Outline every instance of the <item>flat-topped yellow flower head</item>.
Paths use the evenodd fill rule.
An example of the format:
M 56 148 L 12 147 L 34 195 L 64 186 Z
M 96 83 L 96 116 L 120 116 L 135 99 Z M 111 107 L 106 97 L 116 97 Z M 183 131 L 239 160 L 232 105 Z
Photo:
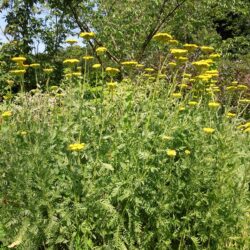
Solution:
M 71 144 L 68 146 L 68 150 L 71 151 L 81 151 L 85 149 L 86 145 L 83 143 L 73 143 L 75 144 Z
M 135 61 L 131 60 L 133 61 L 125 61 L 120 64 L 127 67 L 130 67 L 138 65 L 138 63 L 139 62 Z
M 107 86 L 110 91 L 114 91 L 118 86 L 117 82 L 110 82 L 106 84 L 108 85 Z
M 104 70 L 109 74 L 112 75 L 114 75 L 120 72 L 120 70 L 118 68 L 108 67 Z
M 44 71 L 43 72 L 47 74 L 51 74 L 54 70 L 53 68 L 46 68 L 42 70 Z
M 93 70 L 94 69 L 98 69 L 101 68 L 101 64 L 96 64 L 92 65 Z
M 175 57 L 186 56 L 188 52 L 188 50 L 184 49 L 176 49 L 172 48 L 174 49 L 170 49 L 170 53 L 174 55 Z
M 78 64 L 79 62 L 79 60 L 77 59 L 65 59 L 63 62 L 63 64 L 72 65 Z
M 183 97 L 182 96 L 182 93 L 178 92 L 176 92 L 172 94 L 172 97 L 179 98 Z
M 18 70 L 11 70 L 10 73 L 17 76 L 23 76 L 26 72 L 26 70 L 25 69 L 22 69 Z
M 214 48 L 210 46 L 201 46 L 200 48 L 202 52 L 207 53 L 205 54 L 209 54 L 213 52 L 214 52 Z
M 81 38 L 83 38 L 88 41 L 89 40 L 94 38 L 95 37 L 95 33 L 93 32 L 81 32 L 80 35 Z
M 175 157 L 177 153 L 176 150 L 172 149 L 168 149 L 166 152 L 169 157 Z
M 13 57 L 11 60 L 17 63 L 22 63 L 27 60 L 26 59 L 26 58 L 21 56 L 17 57 Z
M 202 129 L 204 130 L 203 131 L 208 134 L 211 134 L 215 132 L 215 129 L 214 128 L 206 127 Z
M 83 59 L 83 60 L 87 61 L 95 59 L 93 58 L 95 57 L 88 55 L 82 57 Z
M 6 111 L 2 113 L 2 117 L 5 118 L 11 117 L 12 115 L 12 111 Z
M 231 118 L 236 117 L 236 114 L 231 112 L 227 112 L 229 113 L 226 113 L 226 117 Z
M 40 67 L 41 65 L 38 63 L 32 63 L 34 64 L 30 64 L 30 67 L 35 69 Z
M 107 52 L 107 48 L 105 47 L 98 47 L 96 50 L 97 55 L 102 55 L 106 53 Z
M 149 72 L 153 72 L 156 71 L 152 68 L 145 68 L 144 71 Z
M 194 44 L 185 44 L 183 45 L 184 49 L 186 49 L 191 52 L 192 52 L 198 48 L 198 45 Z
M 165 32 L 160 32 L 158 33 L 153 36 L 153 40 L 161 42 L 168 42 L 168 41 L 173 39 L 173 37 L 169 34 Z
M 209 102 L 208 105 L 210 108 L 219 108 L 220 107 L 220 103 L 216 102 Z
M 65 42 L 71 45 L 76 44 L 78 41 L 75 39 L 67 39 Z

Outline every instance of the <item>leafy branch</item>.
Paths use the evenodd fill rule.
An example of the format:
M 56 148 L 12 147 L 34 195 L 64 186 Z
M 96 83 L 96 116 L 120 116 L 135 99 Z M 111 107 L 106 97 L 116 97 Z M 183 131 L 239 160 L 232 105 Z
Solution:
M 176 12 L 187 0 L 182 0 L 181 2 L 177 2 L 176 6 L 163 17 L 162 16 L 163 12 L 164 14 L 164 9 L 168 0 L 164 0 L 164 1 L 160 10 L 160 15 L 159 13 L 157 21 L 151 29 L 145 40 L 142 45 L 141 49 L 138 54 L 137 59 L 139 61 L 142 59 L 146 49 L 153 37 L 167 21 L 169 18 L 173 16 Z

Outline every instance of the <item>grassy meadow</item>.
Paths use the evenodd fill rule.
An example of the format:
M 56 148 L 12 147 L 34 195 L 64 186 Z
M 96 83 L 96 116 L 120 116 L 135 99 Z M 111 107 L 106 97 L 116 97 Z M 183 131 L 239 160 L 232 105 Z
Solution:
M 250 249 L 250 209 L 249 205 L 250 157 L 249 87 L 234 80 L 220 78 L 220 55 L 212 47 L 178 43 L 167 33 L 157 33 L 154 38 L 156 43 L 169 43 L 169 51 L 163 51 L 165 56 L 158 65 L 144 65 L 134 61 L 125 61 L 118 67 L 99 64 L 88 52 L 81 58 L 66 58 L 64 62 L 65 78 L 55 86 L 51 86 L 50 79 L 53 75 L 53 67 L 44 69 L 37 61 L 27 66 L 22 55 L 9 59 L 13 66 L 9 86 L 16 84 L 19 88 L 18 93 L 13 93 L 10 86 L 0 106 L 1 115 L 0 128 L 0 250 L 12 248 L 25 250 L 48 249 L 104 249 L 152 250 L 177 249 Z M 37 88 L 28 91 L 25 85 L 28 67 L 36 75 Z M 100 57 L 105 57 L 106 48 L 102 47 L 97 52 Z M 82 33 L 82 39 L 91 39 L 92 34 Z M 38 83 L 41 77 L 47 79 L 41 87 Z M 74 46 L 74 40 L 68 40 L 69 46 Z

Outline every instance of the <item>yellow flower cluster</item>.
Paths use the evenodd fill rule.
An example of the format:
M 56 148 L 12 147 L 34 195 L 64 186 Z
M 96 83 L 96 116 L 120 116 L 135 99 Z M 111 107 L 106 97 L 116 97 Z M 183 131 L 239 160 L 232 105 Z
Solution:
M 118 68 L 108 67 L 105 69 L 106 72 L 112 75 L 114 75 L 120 72 L 120 70 Z
M 161 42 L 167 42 L 173 39 L 173 38 L 170 34 L 166 33 L 158 33 L 153 36 L 153 40 L 155 40 Z
M 86 145 L 83 143 L 73 143 L 75 144 L 71 144 L 68 146 L 68 150 L 73 151 L 81 151 L 85 149 Z
M 215 129 L 214 128 L 206 127 L 202 129 L 204 130 L 203 131 L 208 134 L 211 134 L 215 132 Z
M 23 76 L 26 72 L 26 70 L 24 69 L 21 69 L 17 70 L 11 70 L 10 73 L 17 76 Z
M 169 157 L 175 157 L 177 154 L 176 150 L 172 149 L 168 149 L 166 152 Z
M 2 117 L 5 118 L 11 117 L 12 115 L 12 111 L 6 111 L 2 113 Z
M 69 45 L 72 45 L 78 42 L 76 39 L 68 39 L 64 42 L 71 44 Z
M 82 57 L 83 59 L 83 60 L 87 61 L 95 59 L 93 58 L 95 57 L 88 55 Z
M 105 47 L 98 47 L 96 50 L 97 55 L 102 55 L 107 52 L 107 48 Z
M 93 32 L 81 32 L 80 35 L 80 37 L 86 39 L 84 40 L 89 40 L 94 38 L 95 37 L 95 33 Z
M 131 67 L 129 66 L 134 66 L 138 65 L 138 62 L 134 61 L 123 61 L 125 62 L 121 62 L 121 65 Z
M 79 60 L 77 59 L 65 59 L 63 62 L 63 64 L 74 65 L 79 63 Z
M 188 52 L 188 50 L 186 49 L 170 49 L 170 53 L 174 55 L 176 57 L 186 56 Z
M 47 74 L 51 74 L 54 70 L 53 68 L 45 68 L 44 67 L 43 72 Z

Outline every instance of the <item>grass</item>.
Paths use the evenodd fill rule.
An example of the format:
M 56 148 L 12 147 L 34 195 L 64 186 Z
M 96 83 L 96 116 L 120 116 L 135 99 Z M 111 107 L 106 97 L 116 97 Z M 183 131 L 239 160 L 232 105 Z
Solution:
M 207 106 L 212 97 L 203 92 L 197 97 L 197 93 L 192 91 L 184 91 L 181 98 L 173 98 L 176 82 L 170 83 L 164 79 L 153 81 L 143 78 L 120 82 L 114 91 L 104 88 L 81 87 L 78 81 L 69 80 L 61 86 L 63 90 L 54 90 L 49 93 L 21 94 L 11 102 L 5 102 L 1 107 L 2 111 L 11 110 L 13 115 L 2 120 L 1 129 L 0 155 L 1 193 L 0 219 L 4 228 L 4 246 L 20 240 L 19 249 L 109 249 L 248 249 L 249 243 L 249 133 L 242 132 L 237 126 L 245 123 L 246 105 L 238 105 L 238 112 L 242 114 L 231 119 L 225 116 L 231 107 L 222 104 L 219 108 L 212 109 Z M 73 143 L 85 143 L 84 150 L 70 151 L 68 146 Z M 206 127 L 215 129 L 214 133 L 208 134 L 202 130 Z M 169 148 L 177 153 L 174 157 L 166 155 Z M 196 100 L 198 104 L 194 106 L 187 105 L 190 100 Z M 82 98 L 82 88 L 85 94 L 89 98 Z

